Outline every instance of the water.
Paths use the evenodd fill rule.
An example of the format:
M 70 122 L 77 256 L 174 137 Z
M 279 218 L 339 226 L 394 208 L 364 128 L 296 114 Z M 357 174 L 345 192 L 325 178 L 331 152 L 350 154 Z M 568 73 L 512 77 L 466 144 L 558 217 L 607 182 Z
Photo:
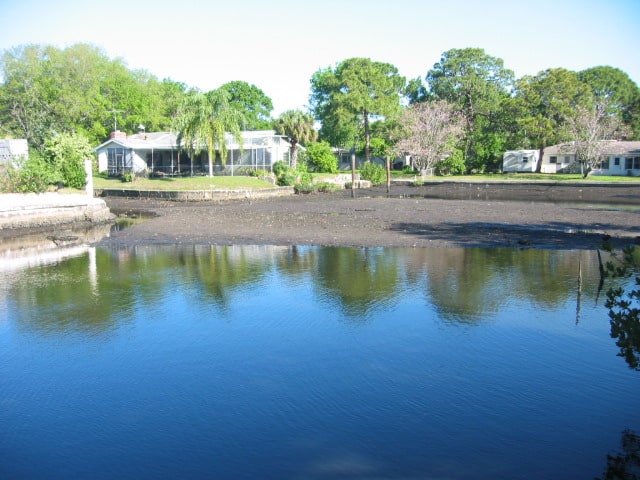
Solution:
M 80 247 L 32 263 L 3 261 L 0 278 L 0 478 L 109 478 L 323 479 L 332 478 L 592 478 L 603 474 L 608 454 L 618 450 L 623 429 L 640 430 L 638 373 L 627 366 L 610 334 L 595 252 L 500 249 L 371 249 L 300 247 L 154 247 L 112 250 Z

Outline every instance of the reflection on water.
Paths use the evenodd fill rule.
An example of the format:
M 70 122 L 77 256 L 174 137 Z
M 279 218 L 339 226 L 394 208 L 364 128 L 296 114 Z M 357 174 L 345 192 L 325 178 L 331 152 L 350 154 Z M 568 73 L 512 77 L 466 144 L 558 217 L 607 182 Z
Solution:
M 606 454 L 617 446 L 622 429 L 638 429 L 636 374 L 618 356 L 599 291 L 599 263 L 596 252 L 500 249 L 413 249 L 240 246 L 140 246 L 109 250 L 83 246 L 60 257 L 15 268 L 0 268 L 0 405 L 0 453 L 11 462 L 0 461 L 0 478 L 177 478 L 386 478 L 430 476 L 456 478 L 593 478 L 604 470 Z

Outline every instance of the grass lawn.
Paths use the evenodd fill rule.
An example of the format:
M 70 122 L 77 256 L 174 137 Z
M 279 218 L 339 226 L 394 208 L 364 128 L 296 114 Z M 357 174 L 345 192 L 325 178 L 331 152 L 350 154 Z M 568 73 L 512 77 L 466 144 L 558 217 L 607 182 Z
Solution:
M 254 177 L 246 176 L 216 176 L 212 177 L 202 176 L 187 177 L 137 178 L 132 182 L 123 182 L 120 178 L 110 177 L 101 174 L 94 176 L 94 189 L 171 190 L 233 190 L 274 188 L 271 183 Z M 601 182 L 624 183 L 634 182 L 640 184 L 640 177 L 616 176 L 591 176 L 584 180 L 580 174 L 550 174 L 518 173 L 516 174 L 482 174 L 458 176 L 436 176 L 426 177 L 424 181 L 477 182 L 539 181 L 558 182 Z M 392 179 L 406 179 L 413 180 L 416 176 L 403 174 L 399 172 L 392 172 Z M 318 182 L 334 175 L 328 174 L 313 174 L 314 180 Z
M 146 190 L 232 190 L 273 188 L 275 186 L 268 182 L 255 177 L 243 176 L 219 176 L 209 177 L 205 176 L 183 177 L 145 178 L 137 178 L 132 182 L 123 182 L 120 178 L 110 177 L 103 175 L 96 175 L 94 178 L 94 189 L 123 189 Z
M 452 176 L 433 176 L 425 177 L 425 181 L 442 181 L 483 182 L 489 182 L 494 181 L 498 182 L 521 181 L 576 182 L 601 182 L 624 183 L 634 182 L 640 184 L 640 177 L 624 176 L 601 176 L 591 175 L 584 180 L 580 174 L 552 174 L 530 173 L 521 173 L 501 174 L 483 174 Z M 392 178 L 402 178 L 413 179 L 414 175 L 406 175 L 401 172 L 392 173 Z

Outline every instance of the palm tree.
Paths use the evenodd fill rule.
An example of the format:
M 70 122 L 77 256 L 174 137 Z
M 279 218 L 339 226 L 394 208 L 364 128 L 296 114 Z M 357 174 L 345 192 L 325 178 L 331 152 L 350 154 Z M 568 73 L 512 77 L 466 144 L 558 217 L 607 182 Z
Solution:
M 197 92 L 186 96 L 178 111 L 174 126 L 178 133 L 178 144 L 187 146 L 189 150 L 198 153 L 202 151 L 202 147 L 206 145 L 208 156 L 208 166 L 209 176 L 213 176 L 213 161 L 217 149 L 222 160 L 226 163 L 227 149 L 225 138 L 227 132 L 231 133 L 242 148 L 241 126 L 244 121 L 243 113 L 231 105 L 228 92 L 220 89 L 216 89 L 205 93 Z
M 282 113 L 280 117 L 274 121 L 275 130 L 279 133 L 288 137 L 291 144 L 290 150 L 291 156 L 291 166 L 294 170 L 297 166 L 297 158 L 299 146 L 301 144 L 313 142 L 317 139 L 318 134 L 313 125 L 315 121 L 311 115 L 300 110 L 289 110 Z

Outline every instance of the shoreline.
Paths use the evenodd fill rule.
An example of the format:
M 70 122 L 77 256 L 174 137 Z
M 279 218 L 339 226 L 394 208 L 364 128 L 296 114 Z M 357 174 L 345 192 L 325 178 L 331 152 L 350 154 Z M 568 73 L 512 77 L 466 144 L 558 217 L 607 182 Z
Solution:
M 264 199 L 258 201 L 200 202 L 172 202 L 155 199 L 105 198 L 108 207 L 119 216 L 142 217 L 146 219 L 102 239 L 99 244 L 107 246 L 129 246 L 146 244 L 263 245 L 305 245 L 359 247 L 497 247 L 567 249 L 598 249 L 608 237 L 613 247 L 640 242 L 640 195 L 626 186 L 624 192 L 632 192 L 633 202 L 622 206 L 619 201 L 620 189 L 604 185 L 596 203 L 585 201 L 577 188 L 568 186 L 555 189 L 556 202 L 548 202 L 549 187 L 534 189 L 527 185 L 527 200 L 513 200 L 478 198 L 455 198 L 456 189 L 446 189 L 451 198 L 436 198 L 433 187 L 393 187 L 391 195 L 386 194 L 386 186 L 356 191 L 354 199 L 350 190 Z
M 0 247 L 15 249 L 30 244 L 41 236 L 50 247 L 73 242 L 117 248 L 148 244 L 187 245 L 301 245 L 360 247 L 414 247 L 418 248 L 477 247 L 493 248 L 498 247 L 555 249 L 599 249 L 606 240 L 614 247 L 640 243 L 640 185 L 618 184 L 577 185 L 528 183 L 501 185 L 438 182 L 421 186 L 393 185 L 389 195 L 385 186 L 335 192 L 255 198 L 251 196 L 226 200 L 174 201 L 166 198 L 107 196 L 94 200 L 103 206 L 111 221 L 99 223 L 101 235 L 87 233 L 97 225 L 81 215 L 72 223 L 44 221 L 27 212 L 38 223 L 26 228 L 0 228 Z M 121 228 L 113 228 L 116 216 L 130 218 L 131 225 Z M 5 204 L 6 215 L 14 215 Z M 16 225 L 21 224 L 18 217 L 11 220 Z

